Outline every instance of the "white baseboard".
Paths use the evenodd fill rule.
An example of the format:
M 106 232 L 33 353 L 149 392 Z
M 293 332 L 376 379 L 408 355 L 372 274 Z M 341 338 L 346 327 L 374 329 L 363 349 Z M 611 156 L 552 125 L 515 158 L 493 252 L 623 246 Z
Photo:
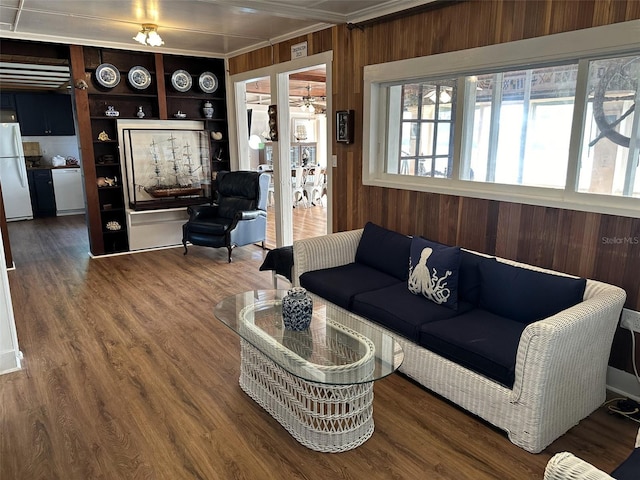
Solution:
M 615 393 L 633 400 L 640 402 L 640 381 L 634 376 L 636 375 L 609 366 L 607 372 L 607 389 Z
M 22 356 L 21 352 L 16 352 L 12 350 L 0 353 L 0 374 L 4 374 L 13 372 L 21 369 L 21 361 Z

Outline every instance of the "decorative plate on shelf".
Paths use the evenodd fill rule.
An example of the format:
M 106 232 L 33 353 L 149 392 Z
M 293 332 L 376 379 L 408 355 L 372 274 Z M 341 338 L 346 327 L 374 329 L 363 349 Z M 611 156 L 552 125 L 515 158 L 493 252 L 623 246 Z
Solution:
M 205 93 L 212 93 L 216 91 L 218 87 L 218 79 L 213 73 L 209 72 L 205 72 L 200 75 L 199 80 L 199 86 L 201 90 Z
M 141 66 L 135 66 L 129 70 L 128 75 L 128 79 L 131 85 L 135 88 L 141 90 L 145 89 L 149 87 L 151 83 L 151 76 L 148 70 Z
M 108 88 L 112 88 L 118 85 L 121 78 L 119 70 L 113 65 L 107 63 L 103 63 L 96 68 L 95 74 L 97 82 L 104 87 Z
M 185 92 L 189 90 L 192 86 L 192 77 L 187 71 L 183 70 L 177 70 L 172 74 L 171 79 L 172 86 L 179 92 Z

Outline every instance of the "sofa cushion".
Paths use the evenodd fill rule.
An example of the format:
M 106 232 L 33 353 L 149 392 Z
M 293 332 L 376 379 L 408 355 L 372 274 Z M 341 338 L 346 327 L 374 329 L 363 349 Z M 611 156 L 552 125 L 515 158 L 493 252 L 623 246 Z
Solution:
M 364 292 L 378 289 L 398 283 L 405 285 L 405 282 L 400 282 L 397 278 L 365 265 L 358 263 L 351 263 L 346 265 L 324 269 L 306 272 L 300 276 L 300 285 L 309 291 L 345 309 L 350 309 L 354 295 Z
M 507 264 L 493 259 L 486 259 L 480 263 L 479 268 L 481 279 L 481 286 L 480 307 L 498 315 L 527 324 L 553 315 L 582 301 L 586 284 L 586 280 L 582 278 L 571 278 L 532 270 Z
M 420 330 L 419 344 L 437 354 L 478 373 L 494 380 L 507 387 L 512 388 L 514 381 L 516 356 L 521 334 L 526 327 L 524 323 L 511 320 L 481 309 L 477 308 L 449 319 L 423 324 Z
M 479 264 L 487 257 L 468 251 L 461 249 L 460 254 L 460 264 L 458 282 L 458 301 L 463 300 L 477 306 L 480 300 L 481 284 L 481 280 L 479 268 Z
M 219 218 L 208 219 L 204 221 L 191 221 L 186 224 L 190 233 L 201 233 L 211 235 L 224 235 L 225 232 L 229 227 L 232 221 L 226 218 L 219 217 Z
M 618 480 L 636 480 L 640 478 L 640 448 L 635 448 L 626 460 L 615 469 L 611 474 L 612 477 Z
M 423 296 L 433 302 L 457 310 L 458 298 L 458 272 L 460 264 L 460 248 L 448 246 L 419 237 L 414 237 L 411 242 L 408 288 L 411 293 Z
M 408 260 L 410 252 L 411 238 L 394 231 L 389 230 L 370 222 L 365 225 L 359 244 L 356 251 L 355 262 L 363 264 L 395 277 L 400 280 L 407 280 L 408 276 Z
M 416 343 L 419 338 L 420 327 L 426 322 L 430 322 L 447 319 L 473 308 L 471 304 L 464 302 L 459 303 L 458 311 L 434 303 L 419 295 L 414 295 L 409 291 L 405 282 L 397 284 L 376 290 L 358 294 L 353 298 L 352 311 L 410 339 Z

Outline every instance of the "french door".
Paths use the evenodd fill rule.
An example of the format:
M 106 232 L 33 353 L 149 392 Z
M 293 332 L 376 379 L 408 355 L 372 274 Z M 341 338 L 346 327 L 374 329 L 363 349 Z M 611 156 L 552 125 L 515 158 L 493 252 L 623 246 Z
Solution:
M 327 233 L 331 232 L 332 218 L 332 155 L 331 135 L 325 133 L 332 131 L 331 104 L 331 72 L 332 52 L 327 52 L 231 76 L 229 80 L 231 99 L 230 103 L 235 106 L 229 113 L 231 125 L 235 125 L 235 130 L 230 132 L 230 145 L 232 149 L 231 169 L 252 170 L 257 168 L 258 163 L 269 163 L 272 167 L 273 185 L 269 200 L 273 202 L 275 218 L 275 242 L 277 247 L 293 244 L 293 197 L 291 188 L 293 163 L 291 152 L 296 146 L 292 134 L 292 117 L 290 112 L 289 79 L 292 74 L 323 66 L 326 73 L 326 122 L 323 121 L 324 134 L 321 139 L 319 150 L 325 152 L 325 169 L 327 177 L 327 190 L 326 209 Z M 277 139 L 270 138 L 270 128 L 255 127 L 267 118 L 269 105 L 275 105 L 277 109 L 276 127 L 277 131 Z M 257 98 L 252 94 L 247 94 L 248 90 L 260 91 Z M 269 142 L 269 148 L 265 151 L 265 142 Z

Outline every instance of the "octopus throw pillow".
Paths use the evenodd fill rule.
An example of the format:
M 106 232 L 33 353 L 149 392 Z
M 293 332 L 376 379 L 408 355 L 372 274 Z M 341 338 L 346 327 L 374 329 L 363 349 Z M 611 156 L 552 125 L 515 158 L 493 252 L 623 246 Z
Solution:
M 433 302 L 454 309 L 458 308 L 458 280 L 461 255 L 459 247 L 453 247 L 430 241 L 420 237 L 413 237 L 411 245 L 410 254 L 408 288 L 411 293 L 423 296 Z

